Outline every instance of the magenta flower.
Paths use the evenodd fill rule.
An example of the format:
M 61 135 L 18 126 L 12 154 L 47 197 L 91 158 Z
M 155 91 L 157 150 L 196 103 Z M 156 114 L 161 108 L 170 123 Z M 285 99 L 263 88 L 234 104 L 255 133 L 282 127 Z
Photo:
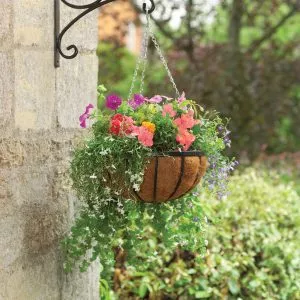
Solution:
M 88 104 L 90 105 L 86 106 L 85 112 L 79 117 L 80 125 L 82 128 L 86 128 L 86 121 L 90 116 L 90 110 L 94 108 L 93 104 Z
M 111 94 L 106 97 L 106 106 L 108 109 L 115 110 L 122 104 L 122 100 L 118 95 L 114 94 Z
M 144 103 L 145 103 L 146 100 L 144 96 L 140 94 L 134 94 L 133 100 L 132 98 L 130 101 L 128 101 L 129 106 L 133 108 L 134 109 L 138 108 L 140 106 Z

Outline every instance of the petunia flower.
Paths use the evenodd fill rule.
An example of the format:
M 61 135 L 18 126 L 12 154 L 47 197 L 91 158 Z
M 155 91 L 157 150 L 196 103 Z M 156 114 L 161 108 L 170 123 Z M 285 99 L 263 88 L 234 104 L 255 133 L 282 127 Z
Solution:
M 113 116 L 110 121 L 110 125 L 109 132 L 115 135 L 122 135 L 126 134 L 127 135 L 132 133 L 134 128 L 134 120 L 130 117 L 125 116 L 121 114 L 117 114 Z
M 132 107 L 134 109 L 138 108 L 140 106 L 145 103 L 146 99 L 143 95 L 139 94 L 134 94 L 134 95 L 133 99 L 132 99 L 128 101 L 128 105 Z
M 186 113 L 181 115 L 180 118 L 175 119 L 174 122 L 178 127 L 179 128 L 185 129 L 189 129 L 196 125 L 200 123 L 200 120 L 195 120 L 194 117 L 194 111 L 192 110 L 190 110 Z
M 187 151 L 195 140 L 195 136 L 186 129 L 184 129 L 180 128 L 176 137 L 176 141 L 183 146 L 183 150 L 186 151 Z
M 181 96 L 176 100 L 180 103 L 186 100 L 185 92 L 183 92 Z
M 150 132 L 146 127 L 142 126 L 139 127 L 135 126 L 133 131 L 132 135 L 137 136 L 140 143 L 145 146 L 148 147 L 152 147 L 153 145 L 153 143 L 154 133 Z
M 106 106 L 108 109 L 115 110 L 122 104 L 122 100 L 118 95 L 114 94 L 111 94 L 106 97 Z
M 172 104 L 166 104 L 163 106 L 163 110 L 162 115 L 164 116 L 168 115 L 172 118 L 176 116 L 176 112 L 174 111 L 173 106 Z
M 94 108 L 93 104 L 88 104 L 90 105 L 87 105 L 84 113 L 79 117 L 80 125 L 82 128 L 86 128 L 87 127 L 86 125 L 86 121 L 90 116 L 90 110 Z
M 163 98 L 163 97 L 159 95 L 155 95 L 155 96 L 149 99 L 147 99 L 148 102 L 153 103 L 158 103 L 162 102 Z

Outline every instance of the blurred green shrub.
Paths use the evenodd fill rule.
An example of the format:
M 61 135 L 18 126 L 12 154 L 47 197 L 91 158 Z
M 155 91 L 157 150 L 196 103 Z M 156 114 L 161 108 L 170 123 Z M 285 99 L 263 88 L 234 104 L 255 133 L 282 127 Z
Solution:
M 97 51 L 97 55 L 99 59 L 98 78 L 99 84 L 102 84 L 109 88 L 110 92 L 116 93 L 123 97 L 127 97 L 128 94 L 132 76 L 134 72 L 136 57 L 124 47 L 119 47 L 111 43 L 105 42 L 101 42 L 98 46 Z
M 138 57 L 127 49 L 126 47 L 121 47 L 111 42 L 105 42 L 101 41 L 98 46 L 97 51 L 97 55 L 99 59 L 98 78 L 98 83 L 104 85 L 112 92 L 119 94 L 122 98 L 127 99 L 136 63 Z M 162 84 L 167 80 L 165 72 L 162 65 L 155 59 L 149 58 L 147 66 L 146 77 L 144 87 L 144 95 L 151 96 L 157 94 L 157 90 L 154 86 Z M 138 93 L 140 86 L 140 74 L 138 74 L 135 86 L 134 93 Z M 151 90 L 149 87 L 151 84 Z
M 211 211 L 207 211 L 208 223 L 212 220 L 209 216 L 217 216 L 218 221 L 208 227 L 207 238 L 208 251 L 204 258 L 196 254 L 178 250 L 177 253 L 172 253 L 160 243 L 158 238 L 152 234 L 153 230 L 149 227 L 145 229 L 143 235 L 148 237 L 145 241 L 145 246 L 157 249 L 157 259 L 150 265 L 145 265 L 144 272 L 137 272 L 133 266 L 127 266 L 120 276 L 120 282 L 115 288 L 115 297 L 107 299 L 252 299 L 300 299 L 300 198 L 291 184 L 283 184 L 279 175 L 248 169 L 242 175 L 238 174 L 232 177 L 230 184 L 230 195 L 226 201 L 220 202 L 212 198 L 204 192 L 201 197 L 204 206 L 209 206 Z M 145 251 L 145 261 L 147 255 Z

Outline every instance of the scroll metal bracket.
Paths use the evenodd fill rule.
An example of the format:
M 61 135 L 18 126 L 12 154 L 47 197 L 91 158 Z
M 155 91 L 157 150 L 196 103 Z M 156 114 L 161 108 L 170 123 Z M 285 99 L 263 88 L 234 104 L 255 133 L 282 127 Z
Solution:
M 82 5 L 78 5 L 70 3 L 66 0 L 54 0 L 54 11 L 55 15 L 54 17 L 55 25 L 54 23 L 55 46 L 55 51 L 54 64 L 56 68 L 60 67 L 60 56 L 66 59 L 71 59 L 75 58 L 78 54 L 78 49 L 76 45 L 72 44 L 67 46 L 66 49 L 69 53 L 63 51 L 61 44 L 62 44 L 62 40 L 66 32 L 78 21 L 83 17 L 89 13 L 102 6 L 117 0 L 97 0 L 89 4 Z M 61 30 L 60 27 L 60 6 L 61 2 L 67 6 L 74 9 L 82 10 L 82 12 L 70 22 Z M 148 13 L 152 13 L 154 11 L 155 7 L 153 0 L 150 0 L 151 4 L 150 10 L 147 7 L 146 3 L 143 4 L 143 9 L 145 13 L 148 10 Z

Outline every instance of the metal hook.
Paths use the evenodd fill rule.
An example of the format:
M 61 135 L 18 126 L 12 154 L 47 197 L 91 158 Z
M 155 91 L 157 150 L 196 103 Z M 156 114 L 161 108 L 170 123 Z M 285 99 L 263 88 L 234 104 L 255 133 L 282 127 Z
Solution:
M 146 13 L 151 14 L 155 9 L 155 5 L 153 0 L 150 0 L 151 4 L 151 8 L 149 9 L 148 10 L 147 5 L 144 1 L 143 5 L 143 9 L 144 13 Z

